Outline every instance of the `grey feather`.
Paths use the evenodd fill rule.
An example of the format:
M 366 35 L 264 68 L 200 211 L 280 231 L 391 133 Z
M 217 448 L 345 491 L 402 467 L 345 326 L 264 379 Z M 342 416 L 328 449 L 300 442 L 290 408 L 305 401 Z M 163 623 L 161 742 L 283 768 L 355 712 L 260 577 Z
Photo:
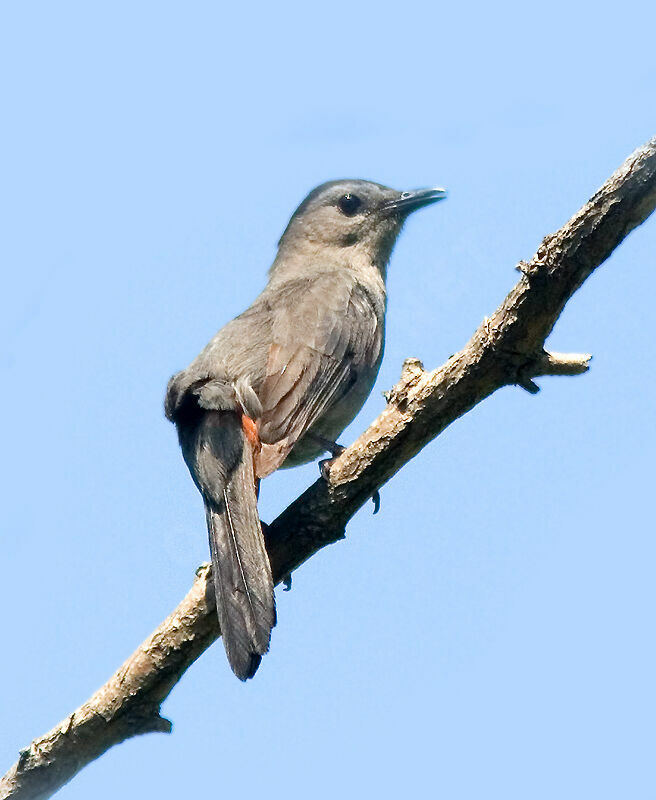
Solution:
M 233 670 L 242 680 L 252 676 L 268 646 L 275 610 L 271 571 L 258 516 L 254 482 L 277 469 L 310 461 L 324 452 L 322 440 L 334 441 L 355 416 L 371 390 L 382 359 L 386 302 L 385 275 L 394 244 L 409 211 L 444 197 L 442 189 L 403 193 L 374 183 L 354 180 L 329 182 L 312 191 L 295 212 L 280 241 L 277 256 L 269 272 L 269 282 L 250 307 L 220 330 L 191 364 L 170 379 L 165 404 L 166 416 L 176 424 L 184 457 L 205 502 L 219 617 L 226 650 Z M 254 454 L 242 428 L 243 414 L 255 423 L 262 449 Z
M 215 411 L 204 414 L 200 423 L 193 432 L 180 437 L 184 456 L 203 497 L 205 505 L 218 614 L 224 644 L 230 665 L 237 676 L 243 680 L 253 676 L 263 655 L 268 650 L 271 630 L 275 623 L 275 605 L 273 581 L 258 514 L 252 450 L 241 429 L 240 420 L 236 413 Z

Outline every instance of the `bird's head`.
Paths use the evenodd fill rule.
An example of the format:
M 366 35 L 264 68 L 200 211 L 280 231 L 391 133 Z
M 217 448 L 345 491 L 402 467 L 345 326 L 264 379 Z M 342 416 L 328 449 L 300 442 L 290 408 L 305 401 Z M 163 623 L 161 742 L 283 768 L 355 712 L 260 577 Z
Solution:
M 306 197 L 293 214 L 280 240 L 277 262 L 283 259 L 316 258 L 354 263 L 366 260 L 384 270 L 404 221 L 411 212 L 445 198 L 447 193 L 441 187 L 402 192 L 379 184 L 362 180 L 336 180 L 319 185 Z

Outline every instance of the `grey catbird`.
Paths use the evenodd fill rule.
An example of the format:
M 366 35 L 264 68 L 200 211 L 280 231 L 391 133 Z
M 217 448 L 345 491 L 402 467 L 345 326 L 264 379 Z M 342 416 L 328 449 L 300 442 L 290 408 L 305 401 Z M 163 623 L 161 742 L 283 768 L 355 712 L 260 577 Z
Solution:
M 408 213 L 447 196 L 442 188 L 402 192 L 359 179 L 327 182 L 313 190 L 296 210 L 282 236 L 267 285 L 252 306 L 221 329 L 189 367 L 173 376 L 168 385 L 165 404 L 166 416 L 176 424 L 184 459 L 204 500 L 210 544 L 217 609 L 225 648 L 232 669 L 242 681 L 253 676 L 269 646 L 271 630 L 276 621 L 273 582 L 257 508 L 258 481 L 280 467 L 302 464 L 317 458 L 354 418 L 373 386 L 383 353 L 386 298 L 385 275 L 394 244 Z

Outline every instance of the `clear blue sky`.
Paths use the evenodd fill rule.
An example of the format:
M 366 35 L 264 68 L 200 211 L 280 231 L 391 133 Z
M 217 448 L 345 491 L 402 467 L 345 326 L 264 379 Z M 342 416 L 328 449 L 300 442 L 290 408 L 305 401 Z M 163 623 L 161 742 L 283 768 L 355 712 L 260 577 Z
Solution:
M 62 3 L 5 3 L 0 18 L 0 73 L 3 81 L 0 359 L 3 432 L 0 705 L 0 767 L 89 696 L 179 601 L 207 553 L 202 506 L 161 409 L 165 382 L 258 293 L 287 217 L 310 188 L 332 177 L 363 177 L 401 188 L 444 184 L 450 199 L 411 218 L 390 265 L 387 352 L 376 388 L 360 417 L 342 438 L 347 444 L 378 414 L 406 356 L 418 356 L 432 369 L 461 347 L 518 278 L 512 267 L 566 220 L 633 149 L 656 133 L 654 3 L 335 3 Z M 150 735 L 111 750 L 60 793 L 66 800 L 189 796 L 303 798 L 424 796 L 464 800 L 653 798 L 656 701 L 653 370 L 656 218 L 635 232 L 569 304 L 550 341 L 553 349 L 594 353 L 593 370 L 583 378 L 543 379 L 537 398 L 517 388 L 503 389 L 449 429 L 384 488 L 378 517 L 367 507 L 349 524 L 347 540 L 326 550 L 296 573 L 292 593 L 279 594 L 279 623 L 257 679 L 244 686 L 232 677 L 219 644 L 191 668 L 163 708 L 174 723 L 173 736 Z M 317 476 L 313 465 L 267 479 L 261 493 L 262 518 L 271 519 Z

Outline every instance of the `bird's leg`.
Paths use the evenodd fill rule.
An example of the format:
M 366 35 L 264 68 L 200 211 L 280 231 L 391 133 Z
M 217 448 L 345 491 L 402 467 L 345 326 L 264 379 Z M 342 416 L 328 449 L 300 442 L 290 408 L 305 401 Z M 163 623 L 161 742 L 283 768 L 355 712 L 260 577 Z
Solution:
M 325 450 L 331 453 L 333 460 L 343 453 L 346 448 L 339 444 L 330 440 L 313 433 L 308 433 L 307 436 L 321 446 Z
M 319 469 L 321 477 L 328 482 L 329 480 L 330 469 L 336 458 L 344 452 L 346 448 L 336 443 L 315 434 L 308 434 L 311 438 L 323 447 L 323 448 L 331 453 L 332 458 L 319 461 Z M 381 502 L 379 490 L 375 490 L 371 498 L 374 505 L 374 509 L 373 514 L 377 514 L 380 509 Z

